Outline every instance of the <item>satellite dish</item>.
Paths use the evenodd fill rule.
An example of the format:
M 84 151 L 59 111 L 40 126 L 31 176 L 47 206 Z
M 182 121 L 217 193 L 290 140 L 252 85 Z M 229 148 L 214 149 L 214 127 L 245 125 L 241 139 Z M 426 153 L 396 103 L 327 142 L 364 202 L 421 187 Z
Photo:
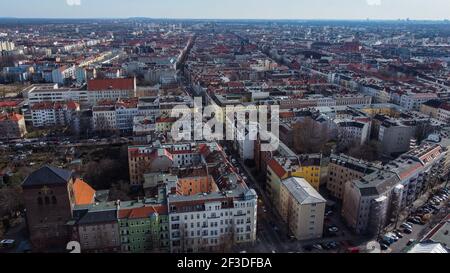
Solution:
M 366 248 L 367 253 L 381 253 L 381 247 L 379 242 L 375 241 L 371 241 L 367 243 Z

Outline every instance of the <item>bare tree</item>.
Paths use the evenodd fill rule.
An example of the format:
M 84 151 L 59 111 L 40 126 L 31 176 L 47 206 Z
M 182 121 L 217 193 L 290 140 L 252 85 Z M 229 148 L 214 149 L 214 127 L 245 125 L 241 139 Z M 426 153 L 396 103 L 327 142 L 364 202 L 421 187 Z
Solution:
M 302 153 L 318 153 L 322 151 L 329 139 L 329 131 L 326 125 L 323 125 L 317 122 L 310 118 L 305 118 L 304 120 L 300 121 L 293 125 L 293 140 L 294 148 L 297 152 Z
M 371 141 L 368 143 L 351 145 L 350 149 L 348 151 L 348 155 L 349 155 L 355 158 L 362 159 L 368 161 L 374 161 L 379 160 L 381 155 L 380 153 L 381 149 L 380 144 L 378 141 Z
M 420 143 L 427 138 L 430 134 L 434 132 L 435 128 L 432 125 L 430 120 L 427 120 L 429 121 L 419 123 L 416 128 L 415 137 L 417 139 L 418 143 Z
M 23 207 L 23 205 L 22 190 L 20 186 L 12 186 L 10 187 L 5 187 L 1 189 L 0 190 L 0 216 L 10 215 L 19 210 Z

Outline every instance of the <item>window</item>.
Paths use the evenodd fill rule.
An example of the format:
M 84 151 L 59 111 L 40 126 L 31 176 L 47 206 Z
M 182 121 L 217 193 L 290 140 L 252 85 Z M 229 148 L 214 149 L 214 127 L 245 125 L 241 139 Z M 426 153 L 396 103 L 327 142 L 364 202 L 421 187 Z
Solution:
M 57 204 L 57 200 L 55 196 L 52 196 L 52 204 L 55 205 Z
M 38 197 L 37 202 L 38 200 L 38 205 L 43 205 L 43 201 L 42 197 Z
M 45 203 L 46 205 L 50 204 L 50 199 L 47 195 L 45 198 Z

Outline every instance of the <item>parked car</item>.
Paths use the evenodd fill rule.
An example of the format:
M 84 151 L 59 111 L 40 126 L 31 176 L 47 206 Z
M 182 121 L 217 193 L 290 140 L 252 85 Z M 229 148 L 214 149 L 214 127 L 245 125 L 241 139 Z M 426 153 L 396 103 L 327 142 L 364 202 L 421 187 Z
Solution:
M 347 249 L 347 252 L 350 253 L 360 253 L 361 250 L 357 247 L 351 247 Z
M 393 236 L 393 234 L 389 233 L 388 233 L 384 235 L 383 240 L 384 243 L 388 243 L 390 245 L 396 242 L 397 240 L 398 242 L 398 238 Z
M 340 230 L 336 227 L 334 226 L 330 227 L 329 226 L 328 231 L 331 233 L 336 233 Z
M 325 217 L 327 217 L 333 215 L 334 212 L 331 210 L 330 210 L 325 213 Z
M 329 243 L 324 243 L 320 244 L 321 246 L 324 250 L 330 250 L 331 249 L 328 244 Z
M 385 251 L 389 249 L 389 246 L 385 244 L 380 244 L 380 246 L 381 250 Z
M 15 240 L 9 239 L 5 239 L 0 241 L 0 247 L 3 248 L 14 248 L 15 244 Z
M 415 239 L 411 239 L 407 242 L 407 246 L 410 246 L 416 242 L 416 240 Z
M 330 249 L 337 249 L 339 247 L 339 243 L 334 241 L 330 241 L 332 242 L 327 243 L 327 245 L 329 248 Z
M 404 222 L 401 226 L 401 228 L 405 229 L 403 228 L 406 228 L 412 229 L 414 227 L 412 225 L 405 222 L 405 224 Z
M 400 231 L 396 230 L 395 232 L 394 230 L 394 234 L 399 238 L 402 239 L 404 237 L 402 233 Z
M 413 229 L 411 228 L 406 228 L 402 231 L 406 234 L 411 234 L 413 231 Z
M 313 248 L 319 250 L 323 250 L 322 246 L 320 244 L 316 244 L 312 246 Z
M 400 239 L 395 233 L 391 232 L 390 234 L 389 232 L 389 236 L 395 240 L 393 241 L 398 241 Z
M 382 239 L 380 242 L 380 244 L 383 244 L 387 246 L 389 246 L 394 242 L 392 240 L 388 240 Z
M 420 224 L 420 221 L 412 217 L 411 217 L 409 218 L 408 218 L 407 222 L 413 224 Z

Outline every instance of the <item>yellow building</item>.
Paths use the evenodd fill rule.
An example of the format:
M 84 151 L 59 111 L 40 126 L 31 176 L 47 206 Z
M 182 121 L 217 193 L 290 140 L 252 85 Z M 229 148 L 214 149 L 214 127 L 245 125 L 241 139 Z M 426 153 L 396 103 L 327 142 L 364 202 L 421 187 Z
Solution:
M 274 157 L 269 160 L 267 164 L 267 174 L 266 189 L 273 203 L 277 207 L 279 207 L 281 181 L 290 177 L 304 178 L 314 189 L 318 191 L 320 186 L 321 162 L 321 155 L 306 155 L 308 156 L 292 157 Z
M 440 103 L 438 102 L 430 101 L 432 102 L 429 102 L 422 104 L 420 108 L 420 112 L 433 118 L 438 118 L 439 116 L 439 107 Z
M 292 177 L 281 181 L 280 202 L 280 207 L 278 207 L 283 220 L 287 225 L 294 237 L 299 240 L 305 240 L 321 238 L 323 233 L 324 216 L 326 205 L 326 201 L 305 179 L 294 177 Z
M 382 104 L 373 104 L 367 107 L 364 107 L 360 110 L 372 117 L 376 116 L 377 115 L 385 115 L 391 117 L 396 117 L 400 116 L 401 112 L 398 108 L 398 106 L 392 104 L 386 103 Z

